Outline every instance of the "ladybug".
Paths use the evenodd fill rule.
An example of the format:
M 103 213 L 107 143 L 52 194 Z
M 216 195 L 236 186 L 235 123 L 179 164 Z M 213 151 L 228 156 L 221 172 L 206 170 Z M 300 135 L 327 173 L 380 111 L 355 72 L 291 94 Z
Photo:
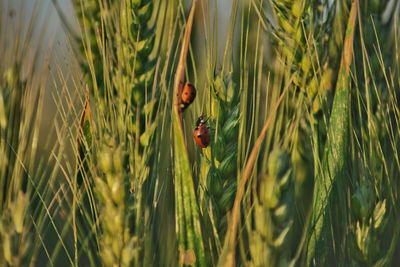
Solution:
M 196 90 L 193 84 L 187 82 L 184 87 L 182 92 L 181 99 L 181 110 L 184 111 L 194 100 L 196 96 Z
M 207 120 L 205 120 L 203 115 L 202 115 L 197 119 L 196 123 L 196 127 L 194 130 L 194 137 L 196 142 L 201 148 L 205 148 L 209 145 L 210 141 L 210 136 L 209 132 L 208 127 L 205 126 L 205 122 L 206 124 Z

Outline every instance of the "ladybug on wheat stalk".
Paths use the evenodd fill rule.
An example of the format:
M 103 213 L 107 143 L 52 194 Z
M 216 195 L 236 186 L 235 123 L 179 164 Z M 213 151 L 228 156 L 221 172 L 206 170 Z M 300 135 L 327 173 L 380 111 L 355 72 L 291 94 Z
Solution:
M 196 90 L 193 84 L 187 82 L 184 87 L 182 91 L 181 98 L 181 111 L 184 111 L 194 100 L 196 96 Z
M 210 136 L 209 132 L 208 127 L 205 126 L 205 122 L 206 124 L 207 120 L 205 120 L 203 115 L 202 115 L 197 119 L 196 123 L 196 127 L 194 130 L 194 137 L 196 142 L 201 148 L 205 148 L 209 145 L 210 141 Z

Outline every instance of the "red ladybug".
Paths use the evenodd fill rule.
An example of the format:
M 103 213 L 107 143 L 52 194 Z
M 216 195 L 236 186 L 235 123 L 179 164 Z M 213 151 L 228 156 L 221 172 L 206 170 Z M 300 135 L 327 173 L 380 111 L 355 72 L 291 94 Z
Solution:
M 196 126 L 196 127 L 194 131 L 194 137 L 196 142 L 201 148 L 205 148 L 209 145 L 210 141 L 210 135 L 208 129 L 205 125 L 205 122 L 206 124 L 207 120 L 205 120 L 203 115 L 202 115 L 197 119 Z
M 194 100 L 196 96 L 196 90 L 193 84 L 187 82 L 184 87 L 182 92 L 181 99 L 181 110 L 184 111 Z

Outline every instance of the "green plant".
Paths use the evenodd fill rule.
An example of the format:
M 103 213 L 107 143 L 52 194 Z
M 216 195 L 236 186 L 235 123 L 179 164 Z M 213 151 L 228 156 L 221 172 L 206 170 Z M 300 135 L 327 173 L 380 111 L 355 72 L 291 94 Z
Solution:
M 129 192 L 130 182 L 126 171 L 128 167 L 127 161 L 128 157 L 123 144 L 117 145 L 113 137 L 108 136 L 97 155 L 97 159 L 100 169 L 100 176 L 95 178 L 95 189 L 98 196 L 100 206 L 99 211 L 99 217 L 101 224 L 102 235 L 100 253 L 104 266 L 130 266 L 133 264 L 138 265 L 139 261 L 139 253 L 143 245 L 139 239 L 129 230 L 130 221 L 135 214 L 135 205 L 129 204 L 135 197 Z
M 269 154 L 268 165 L 258 179 L 258 191 L 253 192 L 254 196 L 254 208 L 253 212 L 254 230 L 249 235 L 250 253 L 252 257 L 251 261 L 253 266 L 288 266 L 291 260 L 290 247 L 290 239 L 294 221 L 295 196 L 294 188 L 294 184 L 290 162 L 289 154 L 281 149 L 276 149 Z
M 78 35 L 57 0 L 52 1 L 64 26 L 70 50 L 66 52 L 61 44 L 54 53 L 46 49 L 47 29 L 36 14 L 47 2 L 35 1 L 30 22 L 22 11 L 25 1 L 0 1 L 0 56 L 4 61 L 0 68 L 0 266 L 102 265 L 107 266 L 315 266 L 397 266 L 399 262 L 400 215 L 398 205 L 400 164 L 398 146 L 400 136 L 398 22 L 400 0 L 333 1 L 289 0 L 225 1 L 108 0 L 72 1 L 79 26 Z M 197 148 L 193 135 L 194 123 L 202 115 L 206 116 L 211 139 L 208 148 Z M 182 88 L 186 81 L 196 85 L 197 97 L 183 112 L 180 106 Z M 56 107 L 55 120 L 48 123 L 48 96 L 52 96 Z M 41 64 L 43 55 L 51 55 L 50 65 Z
M 54 143 L 54 131 L 47 131 L 43 138 L 43 121 L 54 123 L 53 118 L 45 117 L 45 96 L 48 92 L 46 85 L 49 80 L 47 59 L 49 55 L 44 48 L 39 45 L 45 38 L 48 29 L 39 27 L 39 16 L 35 13 L 28 17 L 20 10 L 16 9 L 20 4 L 9 1 L 3 1 L 0 5 L 0 56 L 4 61 L 0 67 L 0 238 L 0 266 L 25 266 L 35 263 L 40 257 L 40 253 L 47 248 L 43 240 L 49 240 L 49 232 L 59 233 L 55 223 L 58 219 L 59 208 L 54 209 L 55 194 L 52 187 L 56 185 L 56 173 L 61 164 L 55 163 L 53 155 L 60 153 L 60 147 Z M 32 1 L 32 9 L 36 10 L 43 7 L 39 1 Z M 54 154 L 50 156 L 44 153 L 45 149 L 52 149 Z M 58 243 L 63 243 L 62 239 L 55 235 Z M 64 249 L 65 254 L 69 257 L 68 250 Z
M 239 127 L 239 102 L 240 98 L 237 94 L 238 91 L 230 75 L 223 78 L 220 76 L 214 78 L 214 82 L 211 87 L 211 108 L 209 120 L 210 127 L 213 133 L 210 147 L 204 150 L 201 166 L 201 175 L 204 179 L 205 190 L 203 200 L 203 216 L 209 216 L 212 229 L 213 237 L 218 252 L 221 248 L 221 243 L 223 242 L 227 228 L 228 220 L 228 216 L 227 212 L 232 209 L 234 198 L 236 194 L 237 178 L 238 139 Z

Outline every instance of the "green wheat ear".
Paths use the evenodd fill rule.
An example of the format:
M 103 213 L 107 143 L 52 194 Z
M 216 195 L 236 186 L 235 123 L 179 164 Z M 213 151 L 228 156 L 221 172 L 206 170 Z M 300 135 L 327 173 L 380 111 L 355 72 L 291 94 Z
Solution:
M 124 173 L 129 176 L 120 179 L 124 181 L 128 179 L 134 193 L 126 205 L 134 210 L 133 220 L 127 229 L 135 229 L 134 234 L 138 240 L 146 239 L 148 246 L 152 237 L 143 233 L 150 229 L 145 200 L 150 199 L 151 191 L 146 191 L 147 195 L 143 197 L 144 184 L 149 174 L 148 164 L 153 148 L 153 136 L 156 126 L 156 101 L 155 88 L 153 84 L 157 54 L 156 38 L 157 18 L 159 5 L 154 9 L 155 1 L 126 0 L 120 1 L 86 1 L 74 0 L 75 8 L 83 30 L 83 39 L 81 49 L 84 53 L 85 59 L 81 65 L 86 76 L 90 77 L 87 82 L 93 97 L 93 114 L 95 114 L 93 121 L 87 120 L 83 117 L 80 128 L 82 139 L 78 148 L 79 152 L 78 158 L 80 163 L 78 171 L 78 176 L 90 175 L 97 176 L 95 162 L 101 158 L 91 146 L 92 138 L 94 148 L 109 146 L 103 139 L 101 133 L 109 131 L 118 144 L 118 149 L 128 153 L 130 166 L 121 170 L 120 175 Z M 143 252 L 144 248 L 141 242 L 134 258 L 136 265 L 144 263 Z M 87 188 L 87 195 L 92 197 L 90 183 Z M 94 129 L 93 137 L 88 135 L 88 129 Z M 103 255 L 102 259 L 107 263 L 111 258 Z M 122 262 L 131 262 L 118 258 Z M 97 178 L 97 185 L 101 183 Z M 87 164 L 88 158 L 92 161 Z M 109 254 L 105 248 L 104 253 Z M 117 186 L 118 182 L 112 183 Z M 153 181 L 148 183 L 157 183 Z
M 121 2 L 118 12 L 119 26 L 117 29 L 120 33 L 116 39 L 116 57 L 119 65 L 113 75 L 113 82 L 115 87 L 123 97 L 128 107 L 133 107 L 135 115 L 131 117 L 133 118 L 128 130 L 135 138 L 135 166 L 137 173 L 142 172 L 146 169 L 152 150 L 151 145 L 153 135 L 157 124 L 155 118 L 157 115 L 154 111 L 156 107 L 157 97 L 155 94 L 153 84 L 158 53 L 158 48 L 156 45 L 156 32 L 157 20 L 153 18 L 155 13 L 158 15 L 158 9 L 161 7 L 159 2 L 155 9 L 155 1 L 143 0 L 125 0 Z
M 328 105 L 329 92 L 332 87 L 333 74 L 330 66 L 327 62 L 326 56 L 322 53 L 326 40 L 323 39 L 324 25 L 318 5 L 323 4 L 306 0 L 296 0 L 280 1 L 270 0 L 274 21 L 267 15 L 263 19 L 271 25 L 273 35 L 275 40 L 275 44 L 279 47 L 276 61 L 277 67 L 274 75 L 277 80 L 281 79 L 284 84 L 291 74 L 295 74 L 294 84 L 289 93 L 290 97 L 287 104 L 287 115 L 281 116 L 276 132 L 285 133 L 287 125 L 293 128 L 290 132 L 292 138 L 288 139 L 294 170 L 294 174 L 298 182 L 303 183 L 307 177 L 312 177 L 313 173 L 312 162 L 317 166 L 319 157 L 312 157 L 312 150 L 322 154 L 320 147 L 324 140 L 319 136 L 324 136 L 325 127 L 324 114 Z M 298 121 L 297 125 L 291 121 Z M 310 135 L 312 140 L 310 143 Z
M 386 255 L 380 253 L 382 242 L 380 237 L 385 230 L 387 223 L 389 220 L 386 208 L 386 199 L 382 201 L 376 201 L 376 197 L 372 186 L 368 184 L 367 180 L 363 178 L 363 183 L 357 187 L 354 193 L 351 197 L 351 210 L 355 220 L 355 223 L 350 224 L 351 228 L 351 233 L 347 241 L 353 264 L 364 265 L 371 265 L 380 261 L 384 262 Z
M 203 213 L 210 217 L 211 226 L 214 234 L 213 239 L 218 252 L 224 239 L 227 228 L 227 212 L 231 210 L 236 193 L 237 183 L 237 167 L 239 122 L 240 117 L 238 89 L 232 80 L 231 75 L 223 76 L 215 76 L 211 91 L 211 112 L 209 121 L 211 130 L 211 139 L 210 148 L 207 148 L 203 156 L 201 164 L 201 177 L 205 177 L 206 190 L 202 201 Z
M 276 1 L 270 0 L 272 8 L 277 23 L 273 30 L 278 43 L 282 48 L 282 59 L 291 73 L 297 72 L 294 82 L 299 90 L 306 95 L 313 108 L 313 113 L 318 112 L 321 108 L 322 103 L 319 102 L 326 97 L 325 95 L 329 89 L 329 82 L 333 79 L 328 65 L 319 66 L 320 55 L 319 46 L 324 44 L 324 40 L 317 40 L 313 38 L 321 38 L 317 36 L 321 30 L 321 22 L 315 22 L 320 14 L 318 10 L 311 1 L 303 0 Z M 319 41 L 317 49 L 313 46 Z M 321 80 L 325 80 L 325 84 L 321 84 Z
M 289 153 L 281 149 L 276 149 L 269 154 L 268 165 L 258 177 L 258 190 L 253 191 L 254 207 L 252 214 L 254 221 L 254 228 L 249 236 L 250 252 L 252 260 L 252 266 L 288 266 L 292 256 L 289 248 L 291 233 L 293 228 L 295 205 L 295 197 L 293 176 Z
M 102 62 L 102 58 L 103 52 L 101 43 L 105 37 L 103 35 L 104 28 L 102 28 L 102 13 L 105 9 L 100 7 L 100 0 L 90 0 L 86 1 L 80 0 L 73 0 L 73 3 L 76 15 L 80 23 L 82 40 L 77 40 L 78 47 L 81 54 L 77 58 L 82 69 L 85 82 L 87 82 L 92 93 L 98 88 L 101 95 L 105 95 L 103 76 L 104 68 Z
M 128 167 L 128 156 L 124 144 L 118 144 L 112 136 L 106 136 L 105 141 L 97 153 L 96 156 L 100 171 L 99 176 L 94 179 L 95 189 L 100 205 L 99 213 L 100 225 L 102 232 L 100 253 L 104 266 L 113 266 L 116 264 L 119 266 L 131 266 L 135 263 L 136 267 L 140 261 L 140 250 L 144 248 L 143 242 L 130 231 L 130 222 L 133 212 L 128 204 L 131 197 L 129 189 L 130 185 L 130 179 L 127 171 Z
M 153 51 L 155 46 L 155 22 L 150 26 L 150 21 L 152 17 L 154 8 L 154 1 L 142 0 L 126 0 L 121 3 L 119 15 L 120 20 L 121 42 L 117 50 L 117 55 L 118 61 L 123 65 L 122 76 L 122 80 L 127 81 L 128 91 L 131 95 L 132 104 L 136 106 L 140 106 L 146 103 L 146 91 L 150 91 L 153 82 L 156 60 L 156 54 L 150 55 Z M 120 75 L 117 79 L 121 79 Z

